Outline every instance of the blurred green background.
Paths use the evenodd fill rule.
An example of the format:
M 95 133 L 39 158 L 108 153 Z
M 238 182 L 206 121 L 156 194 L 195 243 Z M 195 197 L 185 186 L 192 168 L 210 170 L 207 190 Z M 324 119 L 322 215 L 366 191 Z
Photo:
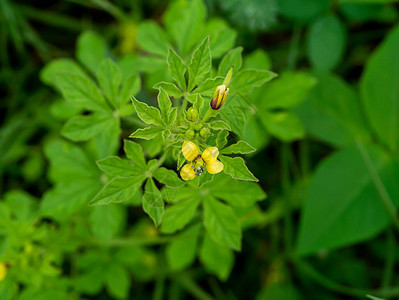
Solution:
M 0 177 L 0 261 L 8 264 L 8 274 L 0 284 L 0 299 L 337 299 L 366 299 L 367 295 L 396 300 L 399 295 L 398 259 L 399 151 L 399 6 L 395 1 L 373 0 L 265 0 L 143 1 L 114 0 L 16 1 L 0 0 Z M 257 152 L 245 160 L 269 196 L 252 215 L 247 212 L 248 222 L 244 223 L 243 250 L 233 256 L 215 252 L 214 260 L 227 260 L 225 269 L 205 268 L 198 262 L 177 272 L 166 272 L 163 242 L 158 244 L 160 235 L 138 205 L 141 199 L 92 215 L 89 226 L 85 225 L 86 212 L 77 206 L 54 207 L 49 198 L 56 194 L 67 202 L 79 195 L 77 202 L 87 204 L 90 190 L 82 191 L 57 180 L 57 167 L 63 156 L 62 149 L 48 145 L 58 137 L 66 120 L 77 112 L 57 94 L 49 63 L 60 58 L 75 59 L 88 70 L 95 67 L 97 56 L 106 56 L 118 62 L 123 74 L 138 74 L 142 81 L 141 98 L 154 98 L 153 84 L 170 79 L 165 60 L 168 45 L 147 34 L 152 23 L 164 27 L 171 47 L 178 48 L 182 57 L 187 56 L 202 35 L 210 34 L 212 55 L 216 66 L 229 50 L 242 52 L 245 67 L 268 69 L 279 74 L 278 78 L 249 92 L 242 100 L 245 105 L 226 108 L 225 114 L 234 114 L 239 120 L 232 121 L 238 136 L 257 148 Z M 172 35 L 175 29 L 168 28 L 167 12 L 180 9 L 180 26 L 187 29 L 202 17 L 206 21 L 203 28 L 192 28 L 187 36 Z M 128 231 L 144 238 L 142 244 L 123 246 Z M 122 137 L 127 137 L 135 127 L 134 120 L 122 119 Z M 80 160 L 80 150 L 72 150 L 71 161 Z M 156 145 L 149 145 L 152 157 L 157 154 Z

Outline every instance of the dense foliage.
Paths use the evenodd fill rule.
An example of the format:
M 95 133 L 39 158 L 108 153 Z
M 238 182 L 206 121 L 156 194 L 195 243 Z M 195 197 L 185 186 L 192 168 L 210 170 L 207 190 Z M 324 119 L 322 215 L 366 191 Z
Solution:
M 399 296 L 398 260 L 399 152 L 399 10 L 394 1 L 328 0 L 271 0 L 227 1 L 209 0 L 143 1 L 71 0 L 39 2 L 0 0 L 0 87 L 2 98 L 0 141 L 0 299 L 285 299 L 392 299 Z

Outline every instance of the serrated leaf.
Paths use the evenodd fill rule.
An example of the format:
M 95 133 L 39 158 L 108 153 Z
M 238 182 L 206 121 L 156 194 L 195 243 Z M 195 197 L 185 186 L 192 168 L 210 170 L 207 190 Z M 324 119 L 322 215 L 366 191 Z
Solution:
M 231 86 L 231 91 L 235 93 L 248 94 L 254 87 L 258 87 L 271 80 L 278 75 L 270 71 L 264 70 L 252 69 L 248 69 L 242 71 L 235 75 L 233 75 Z
M 141 48 L 148 52 L 166 57 L 168 52 L 168 48 L 169 46 L 166 35 L 162 28 L 160 28 L 158 24 L 151 20 L 150 21 L 146 21 L 140 24 L 139 29 L 138 27 L 137 41 Z
M 172 77 L 176 82 L 179 87 L 185 92 L 187 87 L 184 75 L 187 69 L 183 61 L 179 55 L 172 49 L 169 49 L 168 54 L 167 61 L 169 70 L 171 73 Z
M 102 61 L 97 71 L 97 77 L 101 88 L 104 94 L 114 108 L 119 108 L 118 94 L 119 96 L 119 89 L 122 79 L 121 72 L 118 65 L 116 65 L 113 61 L 109 59 L 104 59 L 106 60 Z
M 86 141 L 101 133 L 107 128 L 108 128 L 113 121 L 113 115 L 99 115 L 93 114 L 91 115 L 83 115 L 75 116 L 71 118 L 66 122 L 61 131 L 62 135 L 73 141 Z
M 173 83 L 164 82 L 160 82 L 160 83 L 155 84 L 153 88 L 158 89 L 163 89 L 168 95 L 173 97 L 175 98 L 179 98 L 183 96 L 184 95 L 182 91 Z
M 209 37 L 206 37 L 199 46 L 194 52 L 189 66 L 188 68 L 189 78 L 188 91 L 190 91 L 198 84 L 203 77 L 211 71 L 211 55 L 209 43 Z
M 133 197 L 142 184 L 146 177 L 143 175 L 137 175 L 139 176 L 121 177 L 116 177 L 106 184 L 100 192 L 90 201 L 90 205 L 106 205 L 112 203 L 118 203 L 126 201 Z
M 142 170 L 146 170 L 147 167 L 142 148 L 139 144 L 133 142 L 128 140 L 124 140 L 124 150 L 126 155 L 135 165 L 136 166 Z
M 203 203 L 204 209 L 204 224 L 210 237 L 217 243 L 228 247 L 235 250 L 240 251 L 241 249 L 241 240 L 242 236 L 240 224 L 231 207 L 213 198 L 214 197 L 206 196 Z
M 218 75 L 222 76 L 226 76 L 231 66 L 234 66 L 234 72 L 238 72 L 240 69 L 242 65 L 242 58 L 241 54 L 243 50 L 243 48 L 242 47 L 238 47 L 236 48 L 231 50 L 224 56 L 219 65 L 218 71 Z
M 212 129 L 219 130 L 226 130 L 231 131 L 231 127 L 225 122 L 221 120 L 217 120 L 217 121 L 210 122 L 209 125 Z
M 224 165 L 223 171 L 234 179 L 246 181 L 253 181 L 257 182 L 258 180 L 248 169 L 245 164 L 244 160 L 240 157 L 231 158 L 231 157 L 221 155 L 218 157 L 220 160 Z
M 203 97 L 205 98 L 209 98 L 212 97 L 217 87 L 223 83 L 224 77 L 220 76 L 218 76 L 214 78 L 209 78 L 199 85 L 197 89 L 194 90 L 194 93 L 199 94 Z
M 164 221 L 160 230 L 164 233 L 173 233 L 185 227 L 194 217 L 201 199 L 198 197 L 191 197 L 190 199 L 184 200 L 173 204 L 167 207 L 165 213 L 163 220 Z
M 148 178 L 147 182 L 145 186 L 145 191 L 143 197 L 143 207 L 144 211 L 148 214 L 153 221 L 156 227 L 161 224 L 164 213 L 164 203 L 162 199 L 162 195 L 156 186 L 152 178 Z
M 167 186 L 172 188 L 176 188 L 180 187 L 184 185 L 184 182 L 178 178 L 177 174 L 173 170 L 169 170 L 165 168 L 161 167 L 154 171 L 153 176 L 155 179 L 161 183 L 165 184 Z
M 127 177 L 136 175 L 140 175 L 142 173 L 141 169 L 137 168 L 131 161 L 122 159 L 116 156 L 109 156 L 96 162 L 99 168 L 107 174 L 111 176 L 116 176 Z
M 158 104 L 160 109 L 161 115 L 165 123 L 168 123 L 169 114 L 171 109 L 172 104 L 166 92 L 161 88 L 160 90 L 159 88 L 158 99 Z
M 241 140 L 236 143 L 229 146 L 220 151 L 221 154 L 247 154 L 253 152 L 257 150 L 254 148 L 246 142 L 242 140 Z
M 131 138 L 138 138 L 142 139 L 149 140 L 157 136 L 163 132 L 164 130 L 163 128 L 159 127 L 147 127 L 145 128 L 140 128 L 138 129 L 129 136 Z
M 220 149 L 222 149 L 227 143 L 227 137 L 229 134 L 229 132 L 223 130 L 219 132 L 216 139 L 216 146 Z
M 158 126 L 162 126 L 165 124 L 163 124 L 160 112 L 157 108 L 150 106 L 149 106 L 145 103 L 138 101 L 135 97 L 131 96 L 131 99 L 134 106 L 137 114 L 141 120 L 147 124 L 153 124 Z
M 89 78 L 71 73 L 58 73 L 56 80 L 57 87 L 61 90 L 63 97 L 67 100 L 73 103 L 77 106 L 92 111 L 105 111 L 109 112 L 111 111 L 110 107 L 106 104 L 105 100 L 101 92 L 95 84 Z

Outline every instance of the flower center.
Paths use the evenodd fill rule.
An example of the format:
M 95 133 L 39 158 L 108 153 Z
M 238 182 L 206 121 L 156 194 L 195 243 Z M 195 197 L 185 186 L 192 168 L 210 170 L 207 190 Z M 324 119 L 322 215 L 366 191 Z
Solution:
M 196 176 L 200 176 L 203 173 L 204 169 L 204 162 L 201 157 L 201 155 L 198 155 L 197 158 L 194 159 L 194 161 L 192 161 L 192 167 L 194 171 Z

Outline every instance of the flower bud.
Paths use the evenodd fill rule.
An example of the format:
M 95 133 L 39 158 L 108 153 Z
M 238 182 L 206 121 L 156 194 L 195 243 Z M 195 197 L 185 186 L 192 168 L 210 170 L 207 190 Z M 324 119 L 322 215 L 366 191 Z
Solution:
M 196 123 L 193 127 L 196 131 L 200 131 L 203 127 L 203 124 L 199 123 L 197 125 Z
M 224 103 L 227 97 L 229 92 L 229 88 L 226 88 L 226 85 L 221 85 L 216 88 L 216 89 L 212 99 L 210 103 L 210 105 L 213 110 L 217 110 L 221 108 L 221 107 Z
M 210 128 L 202 128 L 200 132 L 200 136 L 204 138 L 205 139 L 207 139 L 211 134 L 210 130 L 208 129 Z
M 186 137 L 189 139 L 193 139 L 195 135 L 195 132 L 192 130 L 190 129 L 186 131 Z
M 196 109 L 192 107 L 187 110 L 187 119 L 191 122 L 197 122 L 198 120 L 198 113 L 197 109 Z

